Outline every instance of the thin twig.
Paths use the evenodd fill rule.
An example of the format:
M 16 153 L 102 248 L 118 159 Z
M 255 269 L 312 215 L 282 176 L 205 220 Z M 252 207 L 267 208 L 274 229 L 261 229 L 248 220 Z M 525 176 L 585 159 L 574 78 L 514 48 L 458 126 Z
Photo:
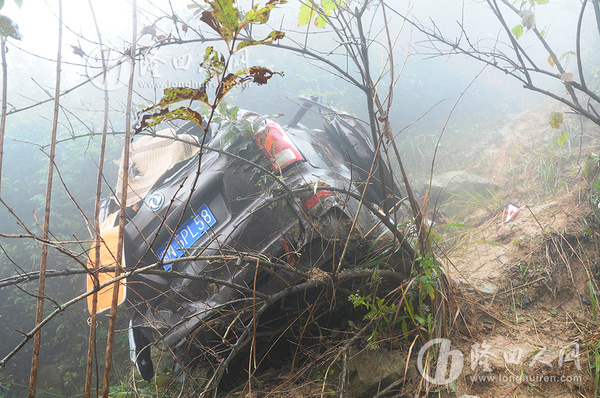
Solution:
M 122 261 L 123 257 L 124 233 L 127 215 L 126 214 L 128 186 L 129 164 L 129 155 L 130 149 L 132 100 L 135 68 L 135 61 L 137 37 L 137 0 L 132 0 L 132 36 L 130 52 L 130 66 L 126 107 L 125 133 L 123 155 L 123 162 L 121 166 L 122 184 L 122 196 L 120 199 L 120 205 L 118 237 L 116 256 L 116 265 L 115 276 L 119 276 L 123 268 Z M 117 281 L 112 287 L 112 300 L 110 310 L 106 352 L 104 369 L 103 392 L 102 394 L 103 398 L 108 398 L 111 372 L 114 337 L 120 288 L 120 281 Z
M 98 170 L 96 184 L 96 192 L 94 208 L 94 230 L 96 239 L 94 257 L 94 264 L 100 264 L 101 235 L 99 219 L 103 169 L 107 135 L 109 103 L 107 71 L 107 62 L 104 51 L 100 51 L 101 55 L 104 89 L 104 108 L 102 134 L 98 164 Z M 86 366 L 85 398 L 91 398 L 92 380 L 92 373 L 96 349 L 97 306 L 98 295 L 96 291 L 92 296 L 92 302 L 90 310 L 90 329 L 88 343 L 88 348 Z M 88 2 L 96 31 L 100 47 L 102 50 L 102 37 L 91 0 L 88 0 Z M 96 385 L 99 386 L 99 369 L 96 365 Z M 93 278 L 94 286 L 97 286 L 99 282 L 98 278 Z M 96 390 L 96 396 L 98 396 L 98 387 Z
M 58 123 L 60 96 L 62 49 L 62 31 L 63 27 L 62 14 L 62 0 L 58 0 L 59 13 L 58 24 L 58 42 L 55 89 L 54 98 L 54 109 L 51 136 L 51 141 L 46 188 L 45 210 L 44 215 L 43 238 L 48 240 L 49 234 L 53 179 L 55 151 L 56 151 L 56 139 Z M 38 297 L 36 319 L 35 323 L 38 325 L 43 321 L 43 314 L 45 290 L 45 276 L 48 254 L 48 245 L 43 244 L 42 248 L 40 264 L 40 275 L 38 287 Z M 28 393 L 29 398 L 34 398 L 35 396 L 41 344 L 41 332 L 39 331 L 34 334 L 34 343 Z

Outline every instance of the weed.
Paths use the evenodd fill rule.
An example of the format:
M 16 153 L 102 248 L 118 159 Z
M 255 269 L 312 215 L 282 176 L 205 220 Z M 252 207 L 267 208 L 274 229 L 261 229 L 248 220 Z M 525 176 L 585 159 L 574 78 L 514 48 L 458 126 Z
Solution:
M 477 210 L 484 209 L 487 213 L 492 214 L 496 213 L 500 209 L 504 207 L 500 189 L 492 190 L 487 187 L 485 193 L 477 192 L 471 192 L 463 189 L 463 193 L 457 194 L 452 194 L 454 200 L 450 202 L 451 205 L 461 209 L 464 215 L 471 214 Z
M 379 278 L 375 271 L 369 282 L 372 291 L 368 295 L 352 294 L 348 297 L 355 308 L 362 307 L 368 311 L 364 318 L 366 320 L 375 320 L 375 325 L 374 329 L 367 340 L 370 347 L 374 349 L 377 345 L 377 338 L 380 334 L 394 325 L 398 324 L 402 324 L 402 329 L 404 333 L 408 333 L 408 326 L 406 322 L 407 315 L 395 317 L 397 312 L 396 303 L 389 304 L 384 298 L 376 297 L 376 287 L 379 283 Z
M 592 308 L 592 313 L 593 317 L 597 322 L 597 310 L 596 305 L 597 303 L 597 299 L 593 284 L 593 281 L 590 279 L 588 283 L 590 295 L 590 299 Z
M 541 182 L 543 192 L 548 195 L 555 195 L 562 187 L 569 189 L 568 185 L 566 181 L 574 158 L 574 153 L 571 144 L 571 140 L 567 137 L 572 137 L 578 134 L 578 129 L 570 125 L 565 125 L 565 128 L 568 132 L 563 131 L 559 139 L 558 146 L 554 146 L 555 142 L 551 141 L 550 143 L 539 156 L 539 163 L 537 167 L 537 175 Z
M 400 325 L 404 336 L 408 336 L 409 322 L 420 330 L 426 330 L 431 337 L 435 328 L 433 313 L 431 309 L 435 298 L 435 289 L 442 272 L 440 265 L 430 254 L 424 257 L 420 257 L 416 260 L 420 265 L 421 272 L 413 271 L 412 279 L 406 285 L 406 289 L 402 288 L 402 296 L 399 304 L 393 303 L 389 300 L 377 296 L 377 287 L 380 283 L 380 279 L 375 270 L 368 283 L 370 290 L 368 294 L 350 294 L 349 299 L 355 308 L 360 307 L 364 308 L 367 312 L 363 319 L 375 322 L 374 327 L 368 339 L 368 343 L 371 348 L 376 347 L 379 335 L 389 330 L 395 326 Z
M 564 186 L 568 191 L 568 184 L 563 180 L 566 171 L 563 163 L 558 159 L 548 159 L 540 156 L 540 163 L 538 167 L 538 178 L 540 178 L 543 192 L 549 195 L 554 195 Z
M 530 266 L 522 263 L 519 264 L 520 278 L 523 283 L 525 283 L 527 280 L 527 274 Z
M 594 397 L 598 397 L 598 395 L 600 384 L 600 342 L 595 342 L 590 348 L 588 352 L 588 366 L 591 374 L 592 374 L 594 382 Z M 593 355 L 593 360 L 590 356 L 590 351 Z

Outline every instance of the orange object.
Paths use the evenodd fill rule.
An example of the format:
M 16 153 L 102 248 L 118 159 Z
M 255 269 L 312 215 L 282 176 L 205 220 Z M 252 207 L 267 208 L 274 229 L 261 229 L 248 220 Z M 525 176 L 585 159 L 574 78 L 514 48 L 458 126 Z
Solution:
M 271 166 L 275 172 L 280 172 L 288 166 L 304 159 L 292 141 L 279 124 L 274 122 L 270 122 L 266 124 L 264 132 L 256 137 L 259 144 L 265 151 L 271 163 Z
M 96 242 L 94 242 L 89 252 L 88 263 L 88 268 L 97 270 L 103 267 L 107 267 L 116 268 L 118 240 L 118 226 L 107 228 L 112 223 L 108 223 L 103 223 L 103 228 L 101 229 L 100 256 L 100 260 L 99 264 L 95 264 L 96 254 Z M 98 292 L 97 299 L 97 314 L 111 308 L 114 284 L 103 288 Z M 122 304 L 125 299 L 126 292 L 125 279 L 115 283 L 118 287 L 118 304 Z M 104 283 L 115 277 L 115 271 L 110 271 L 106 272 L 95 272 L 100 284 Z M 94 286 L 94 277 L 88 274 L 87 279 L 87 292 L 93 290 Z M 93 294 L 87 297 L 88 307 L 88 312 L 92 313 Z M 111 215 L 107 221 L 112 220 L 114 224 L 117 212 Z

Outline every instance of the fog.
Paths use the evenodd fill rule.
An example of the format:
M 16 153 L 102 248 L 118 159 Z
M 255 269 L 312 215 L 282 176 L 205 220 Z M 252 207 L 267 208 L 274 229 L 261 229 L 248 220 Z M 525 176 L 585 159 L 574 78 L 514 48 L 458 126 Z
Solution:
M 459 166 L 462 154 L 472 143 L 502 128 L 513 116 L 551 100 L 542 95 L 525 90 L 521 82 L 466 55 L 440 55 L 424 35 L 393 12 L 435 28 L 451 40 L 461 35 L 461 25 L 472 43 L 485 48 L 498 47 L 508 52 L 506 34 L 484 1 L 401 0 L 387 10 L 394 46 L 395 85 L 389 119 L 412 176 L 429 173 L 435 142 L 444 130 L 441 145 L 452 146 Z M 38 231 L 43 209 L 56 68 L 58 14 L 57 3 L 25 0 L 21 9 L 8 0 L 1 12 L 17 23 L 23 40 L 8 39 L 8 114 L 2 174 L 2 197 L 24 224 Z M 52 229 L 58 238 L 89 240 L 93 237 L 81 214 L 91 217 L 93 210 L 99 139 L 89 137 L 102 132 L 103 102 L 102 78 L 91 78 L 101 73 L 98 57 L 101 49 L 88 1 L 68 0 L 63 2 L 62 90 L 56 164 L 62 179 L 54 188 Z M 227 103 L 264 114 L 281 115 L 282 125 L 296 112 L 298 95 L 322 95 L 324 102 L 368 120 L 364 93 L 332 72 L 332 68 L 302 55 L 268 46 L 249 47 L 234 56 L 233 68 L 261 65 L 280 72 L 265 85 L 233 89 L 225 99 Z M 205 76 L 200 64 L 207 44 L 199 42 L 158 45 L 150 34 L 140 35 L 144 28 L 155 24 L 158 35 L 195 39 L 194 28 L 214 38 L 187 6 L 191 1 L 138 1 L 138 46 L 147 49 L 136 65 L 133 106 L 134 113 L 159 101 L 166 86 L 200 86 Z M 131 43 L 131 3 L 120 0 L 92 1 L 108 60 L 114 66 L 109 75 L 110 102 L 109 131 L 122 133 L 124 129 L 129 65 L 124 56 Z M 273 28 L 287 32 L 282 44 L 306 46 L 333 61 L 358 78 L 356 69 L 340 48 L 331 30 L 297 24 L 300 2 L 293 0 L 273 11 L 268 25 L 255 30 L 257 37 Z M 576 74 L 574 31 L 581 3 L 570 0 L 553 0 L 536 9 L 537 24 L 556 53 L 568 57 L 567 71 Z M 34 300 L 25 293 L 0 289 L 1 357 L 19 343 L 21 336 L 15 329 L 30 330 L 34 321 Z M 82 304 L 64 316 L 70 324 L 81 326 L 53 333 L 60 321 L 50 324 L 45 335 L 43 365 L 56 366 L 67 360 L 56 346 L 70 344 L 85 357 L 88 315 Z M 32 241 L 0 240 L 0 277 L 38 269 L 39 246 Z M 377 5 L 368 11 L 375 15 L 367 31 L 373 40 L 369 48 L 373 77 L 384 69 L 378 91 L 384 98 L 391 80 L 386 62 L 387 40 Z M 589 80 L 598 85 L 600 44 L 590 8 L 585 17 L 582 54 L 590 72 Z M 124 147 L 122 134 L 109 137 L 104 192 L 106 197 L 117 180 L 115 163 Z M 30 351 L 22 351 L 0 374 L 0 385 L 27 383 L 18 369 L 29 369 Z M 532 32 L 527 32 L 518 40 L 535 62 L 547 67 L 548 54 L 538 46 Z M 83 285 L 81 277 L 55 284 L 51 293 L 62 298 L 82 292 Z M 1 233 L 20 233 L 24 231 L 6 208 L 0 210 Z M 178 14 L 191 28 L 186 34 L 172 27 L 169 15 Z M 52 253 L 49 268 L 73 266 L 65 256 Z M 546 86 L 563 96 L 565 90 L 559 81 Z M 75 372 L 81 364 L 65 364 L 65 371 Z M 518 16 L 508 18 L 509 27 L 520 23 Z M 254 3 L 249 0 L 240 2 L 240 9 Z M 209 43 L 223 51 L 224 47 L 217 42 Z M 35 285 L 28 284 L 29 292 L 35 292 Z
M 434 56 L 425 37 L 390 11 L 391 24 L 395 36 L 402 29 L 396 40 L 395 55 L 397 85 L 394 91 L 394 126 L 397 131 L 420 117 L 436 103 L 443 101 L 421 124 L 429 129 L 438 128 L 432 122 L 444 117 L 465 88 L 484 66 L 465 56 Z M 362 94 L 348 84 L 330 75 L 327 68 L 298 55 L 272 49 L 254 47 L 239 56 L 241 64 L 269 66 L 287 75 L 272 79 L 268 87 L 253 87 L 226 100 L 261 107 L 255 111 L 269 113 L 289 113 L 293 107 L 289 100 L 300 94 L 322 94 L 331 105 L 364 115 Z M 11 42 L 9 48 L 10 106 L 17 109 L 48 97 L 47 91 L 52 91 L 55 70 L 57 13 L 55 4 L 36 4 L 26 1 L 20 9 L 8 1 L 5 12 L 18 23 L 24 40 Z M 506 41 L 500 26 L 485 2 L 431 1 L 395 2 L 393 9 L 423 23 L 428 28 L 434 25 L 450 39 L 460 35 L 459 20 L 472 41 L 490 47 L 498 39 Z M 199 85 L 203 77 L 199 65 L 203 53 L 201 43 L 154 48 L 137 64 L 135 105 L 147 105 L 161 96 L 163 88 L 172 85 Z M 64 1 L 64 30 L 62 89 L 67 90 L 100 71 L 97 58 L 99 45 L 89 5 L 81 1 Z M 485 119 L 503 120 L 506 114 L 519 112 L 541 98 L 522 90 L 519 83 L 488 67 L 463 97 L 455 118 L 476 117 L 482 114 Z M 131 34 L 131 11 L 119 1 L 106 1 L 93 4 L 104 45 L 112 50 L 106 53 L 113 64 L 122 59 L 122 54 L 127 49 Z M 573 28 L 578 14 L 578 3 L 555 0 L 536 10 L 539 23 L 547 33 L 546 38 L 558 54 L 574 51 L 575 43 Z M 273 11 L 269 26 L 285 30 L 289 39 L 303 44 L 306 27 L 297 27 L 298 2 L 291 1 L 282 8 Z M 111 72 L 111 121 L 117 130 L 123 126 L 123 107 L 128 67 L 126 63 Z M 160 34 L 177 34 L 164 17 L 171 12 L 152 2 L 139 2 L 138 31 L 156 22 Z M 95 122 L 102 99 L 98 88 L 88 84 L 65 97 L 65 103 L 91 111 L 85 120 Z M 340 51 L 331 32 L 312 27 L 306 44 L 344 65 L 348 60 L 334 54 Z M 385 36 L 379 21 L 374 20 L 369 31 L 376 41 L 370 48 L 374 77 L 385 50 Z M 526 34 L 520 39 L 524 48 L 531 48 L 531 55 L 538 63 L 544 63 L 547 53 L 538 50 L 533 34 Z M 185 15 L 191 27 L 199 27 L 199 23 L 187 9 L 187 2 L 172 2 L 175 14 Z M 153 45 L 149 34 L 138 38 L 138 46 Z M 340 101 L 335 90 L 344 90 L 352 100 Z M 182 35 L 183 40 L 194 37 L 192 32 Z M 79 47 L 84 54 L 76 55 L 73 47 Z M 515 15 L 508 23 L 520 23 Z M 173 62 L 186 64 L 177 68 Z M 381 86 L 387 87 L 385 76 Z M 99 77 L 95 86 L 101 86 Z M 38 109 L 32 113 L 43 114 Z

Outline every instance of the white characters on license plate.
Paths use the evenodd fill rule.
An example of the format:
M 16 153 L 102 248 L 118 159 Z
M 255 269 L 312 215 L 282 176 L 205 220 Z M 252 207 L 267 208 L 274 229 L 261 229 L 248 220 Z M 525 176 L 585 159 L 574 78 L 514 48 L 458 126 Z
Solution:
M 199 210 L 195 212 L 195 216 L 184 223 L 177 231 L 170 242 L 167 249 L 168 242 L 161 247 L 158 251 L 158 257 L 166 261 L 175 259 L 183 256 L 192 245 L 200 239 L 207 231 L 218 222 L 207 205 L 205 204 L 199 208 Z M 164 270 L 169 270 L 173 264 L 164 264 Z

